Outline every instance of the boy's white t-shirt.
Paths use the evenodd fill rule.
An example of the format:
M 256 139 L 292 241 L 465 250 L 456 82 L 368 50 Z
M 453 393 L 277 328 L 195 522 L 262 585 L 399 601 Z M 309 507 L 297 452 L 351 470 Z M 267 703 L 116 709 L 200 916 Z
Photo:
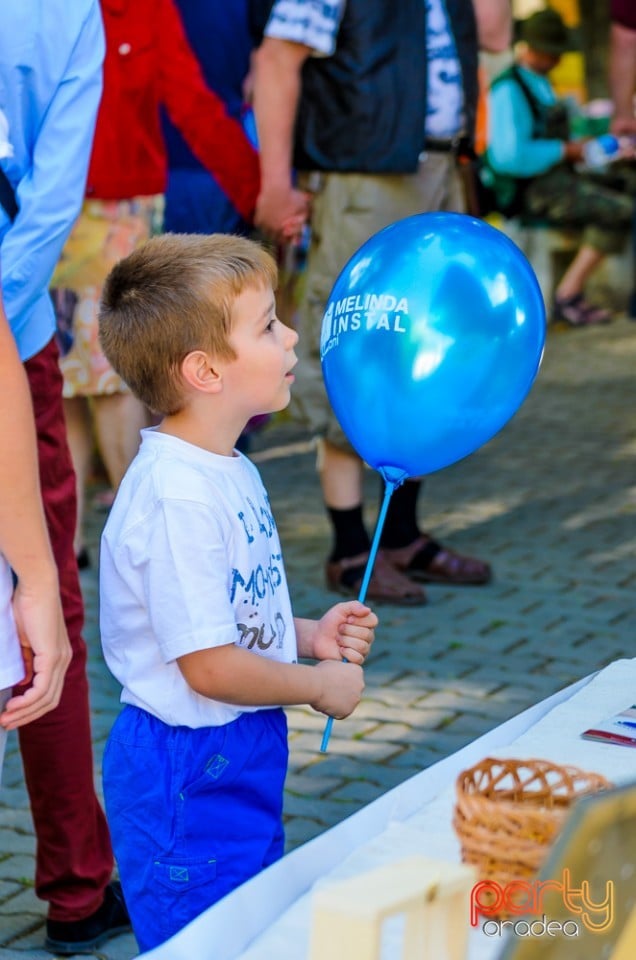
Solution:
M 203 697 L 189 688 L 175 659 L 187 653 L 231 643 L 280 662 L 296 662 L 297 654 L 295 630 L 277 530 L 265 490 L 256 467 L 240 453 L 232 457 L 219 456 L 172 436 L 150 429 L 142 431 L 142 444 L 119 489 L 102 537 L 100 567 L 100 627 L 104 655 L 109 668 L 123 687 L 121 701 L 141 707 L 168 724 L 197 727 L 227 724 L 250 708 L 232 706 Z
M 5 558 L 0 553 L 0 691 L 10 688 L 21 681 L 26 675 L 11 605 L 13 591 L 13 581 L 10 567 Z

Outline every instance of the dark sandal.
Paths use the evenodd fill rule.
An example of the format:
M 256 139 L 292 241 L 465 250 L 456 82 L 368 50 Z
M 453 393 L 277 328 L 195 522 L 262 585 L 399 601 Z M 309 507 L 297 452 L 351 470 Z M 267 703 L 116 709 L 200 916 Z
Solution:
M 413 583 L 411 579 L 398 571 L 393 565 L 388 562 L 384 551 L 378 551 L 365 599 L 374 604 L 392 604 L 406 606 L 420 606 L 426 604 L 426 596 L 422 588 Z M 358 596 L 363 579 L 369 554 L 365 553 L 355 557 L 326 562 L 326 576 L 328 587 L 346 596 Z
M 553 322 L 562 322 L 574 327 L 604 324 L 611 322 L 612 314 L 610 310 L 592 305 L 585 300 L 581 293 L 568 298 L 561 299 L 555 298 L 552 314 Z
M 397 569 L 416 582 L 444 583 L 454 585 L 480 585 L 489 582 L 492 576 L 491 565 L 478 559 L 462 555 L 442 545 L 426 534 L 422 534 L 412 543 L 402 548 L 384 550 L 387 560 Z

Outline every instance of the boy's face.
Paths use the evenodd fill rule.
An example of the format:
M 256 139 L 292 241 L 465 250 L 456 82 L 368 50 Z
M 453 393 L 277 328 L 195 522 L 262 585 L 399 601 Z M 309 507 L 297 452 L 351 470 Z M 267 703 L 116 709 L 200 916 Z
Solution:
M 246 288 L 234 303 L 232 314 L 232 331 L 229 339 L 237 358 L 225 366 L 224 383 L 233 391 L 238 403 L 244 406 L 247 418 L 257 414 L 273 412 L 284 409 L 290 401 L 290 388 L 295 378 L 291 372 L 297 361 L 294 348 L 299 339 L 297 333 L 277 320 L 274 293 L 269 285 Z

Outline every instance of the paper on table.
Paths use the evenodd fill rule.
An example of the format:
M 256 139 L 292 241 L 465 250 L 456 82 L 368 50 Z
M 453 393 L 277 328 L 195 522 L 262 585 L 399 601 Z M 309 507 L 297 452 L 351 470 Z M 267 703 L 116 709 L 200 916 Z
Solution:
M 597 740 L 618 745 L 636 747 L 636 705 L 633 705 L 606 719 L 601 721 L 593 727 L 583 731 L 582 736 L 586 739 Z

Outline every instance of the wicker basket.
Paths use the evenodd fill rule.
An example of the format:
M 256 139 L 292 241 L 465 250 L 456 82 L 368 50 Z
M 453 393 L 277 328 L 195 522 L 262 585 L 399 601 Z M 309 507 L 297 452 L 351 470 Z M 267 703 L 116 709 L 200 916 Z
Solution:
M 480 879 L 492 879 L 503 885 L 513 880 L 525 880 L 534 876 L 542 864 L 567 815 L 571 803 L 581 796 L 608 788 L 612 785 L 600 775 L 583 771 L 573 766 L 560 766 L 541 759 L 520 760 L 487 758 L 458 776 L 456 784 L 457 797 L 453 825 L 461 844 L 463 862 L 476 866 Z

